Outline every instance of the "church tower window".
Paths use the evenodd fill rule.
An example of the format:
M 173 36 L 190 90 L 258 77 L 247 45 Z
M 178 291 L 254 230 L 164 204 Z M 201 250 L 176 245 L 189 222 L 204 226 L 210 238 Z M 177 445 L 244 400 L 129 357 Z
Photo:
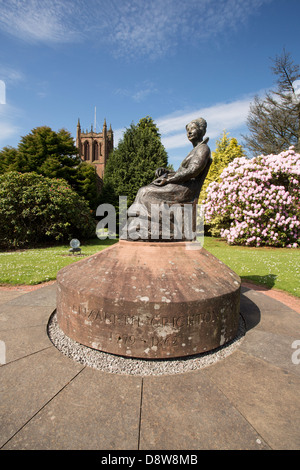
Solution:
M 85 161 L 89 160 L 89 144 L 86 140 L 84 143 L 84 159 Z
M 98 160 L 98 143 L 99 142 L 95 141 L 93 143 L 92 161 Z

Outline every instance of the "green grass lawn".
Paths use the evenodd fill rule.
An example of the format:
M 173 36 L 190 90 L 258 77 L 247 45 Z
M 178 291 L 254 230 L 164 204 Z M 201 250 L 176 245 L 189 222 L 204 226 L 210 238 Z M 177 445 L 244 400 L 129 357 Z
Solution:
M 269 287 L 283 290 L 295 296 L 300 297 L 300 249 L 295 249 L 260 247 L 258 248 L 252 247 L 230 246 L 223 240 L 207 237 L 205 236 L 204 247 L 238 274 L 244 280 L 250 280 L 256 283 Z
M 214 238 L 205 237 L 204 247 L 236 272 L 244 280 L 248 279 L 271 288 L 272 287 L 286 291 L 300 298 L 300 249 L 258 248 L 232 246 L 227 245 L 225 241 Z M 95 239 L 83 245 L 81 256 L 69 255 L 69 245 L 38 249 L 32 249 L 8 252 L 0 252 L 0 284 L 25 284 L 32 285 L 55 279 L 57 273 L 61 268 L 82 258 L 93 254 L 113 244 L 114 240 L 103 240 Z
M 62 268 L 72 263 L 98 252 L 116 242 L 113 240 L 104 240 L 94 239 L 81 246 L 81 255 L 75 255 L 69 254 L 70 245 L 64 245 L 46 248 L 40 248 L 6 252 L 0 252 L 0 284 L 12 284 L 16 285 L 20 284 L 31 285 L 38 284 L 47 281 L 56 279 L 57 272 Z

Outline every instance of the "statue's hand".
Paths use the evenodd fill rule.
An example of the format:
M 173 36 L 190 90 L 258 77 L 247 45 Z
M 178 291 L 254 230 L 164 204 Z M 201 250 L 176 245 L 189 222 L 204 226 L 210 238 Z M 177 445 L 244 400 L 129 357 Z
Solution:
M 153 184 L 154 184 L 158 186 L 163 186 L 167 184 L 167 179 L 165 178 L 159 178 L 155 180 L 154 179 Z
M 161 167 L 159 168 L 155 171 L 155 177 L 158 178 L 164 174 L 167 174 L 168 172 L 168 170 L 164 168 Z

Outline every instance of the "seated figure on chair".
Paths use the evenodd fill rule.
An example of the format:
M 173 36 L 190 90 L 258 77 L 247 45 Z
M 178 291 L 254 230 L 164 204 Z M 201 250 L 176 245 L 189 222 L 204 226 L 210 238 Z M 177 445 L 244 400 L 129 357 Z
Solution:
M 134 202 L 128 210 L 128 219 L 127 223 L 129 238 L 130 240 L 130 232 L 136 232 L 136 224 L 137 208 L 143 206 L 143 213 L 138 216 L 151 221 L 151 209 L 153 205 L 163 205 L 170 208 L 175 205 L 179 205 L 183 206 L 188 204 L 193 205 L 197 204 L 200 192 L 211 163 L 211 155 L 210 150 L 207 144 L 208 138 L 203 139 L 206 132 L 207 123 L 203 118 L 199 118 L 192 121 L 186 125 L 187 136 L 194 147 L 185 158 L 176 172 L 163 168 L 158 168 L 155 173 L 156 179 L 148 185 L 139 189 Z M 149 223 L 149 231 L 148 236 L 145 241 L 164 241 L 160 228 L 159 235 L 151 236 Z M 137 240 L 145 238 L 141 236 L 133 238 Z M 173 236 L 169 239 L 174 240 L 177 238 Z

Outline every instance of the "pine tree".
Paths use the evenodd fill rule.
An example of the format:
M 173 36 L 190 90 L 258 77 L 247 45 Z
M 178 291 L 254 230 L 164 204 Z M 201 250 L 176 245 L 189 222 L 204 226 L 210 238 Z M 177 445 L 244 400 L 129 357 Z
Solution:
M 50 127 L 44 126 L 35 128 L 27 135 L 21 138 L 18 148 L 18 153 L 24 157 L 26 162 L 24 171 L 34 171 L 43 175 L 54 177 L 53 172 L 53 166 L 58 173 L 54 176 L 63 178 L 68 181 L 72 178 L 73 174 L 71 169 L 75 167 L 80 163 L 80 159 L 77 155 L 78 151 L 75 145 L 72 137 L 68 131 L 62 129 L 57 132 L 53 131 Z
M 117 147 L 110 156 L 105 171 L 102 198 L 102 202 L 113 204 L 116 208 L 118 213 L 118 200 L 119 196 L 126 196 L 128 205 L 132 204 L 139 188 L 148 184 L 155 179 L 155 170 L 160 167 L 167 167 L 167 153 L 161 142 L 159 131 L 152 118 L 148 116 L 141 119 L 137 125 L 133 123 L 125 132 Z
M 95 167 L 91 164 L 87 162 L 81 162 L 79 166 L 77 167 L 76 180 L 73 185 L 73 188 L 77 193 L 88 201 L 91 209 L 96 210 L 99 203 L 99 195 L 97 189 L 97 176 Z
M 215 152 L 212 152 L 212 163 L 205 181 L 200 193 L 199 200 L 200 205 L 206 198 L 206 190 L 209 184 L 215 181 L 219 182 L 219 178 L 222 172 L 228 165 L 231 162 L 236 158 L 244 157 L 245 155 L 241 145 L 239 145 L 237 139 L 228 137 L 229 133 L 228 134 L 224 129 L 222 137 L 215 143 L 217 144 Z
M 0 152 L 0 174 L 2 174 L 11 171 L 16 171 L 21 172 L 24 166 L 25 162 L 24 158 L 21 157 L 16 149 L 10 146 L 8 146 L 3 148 Z

